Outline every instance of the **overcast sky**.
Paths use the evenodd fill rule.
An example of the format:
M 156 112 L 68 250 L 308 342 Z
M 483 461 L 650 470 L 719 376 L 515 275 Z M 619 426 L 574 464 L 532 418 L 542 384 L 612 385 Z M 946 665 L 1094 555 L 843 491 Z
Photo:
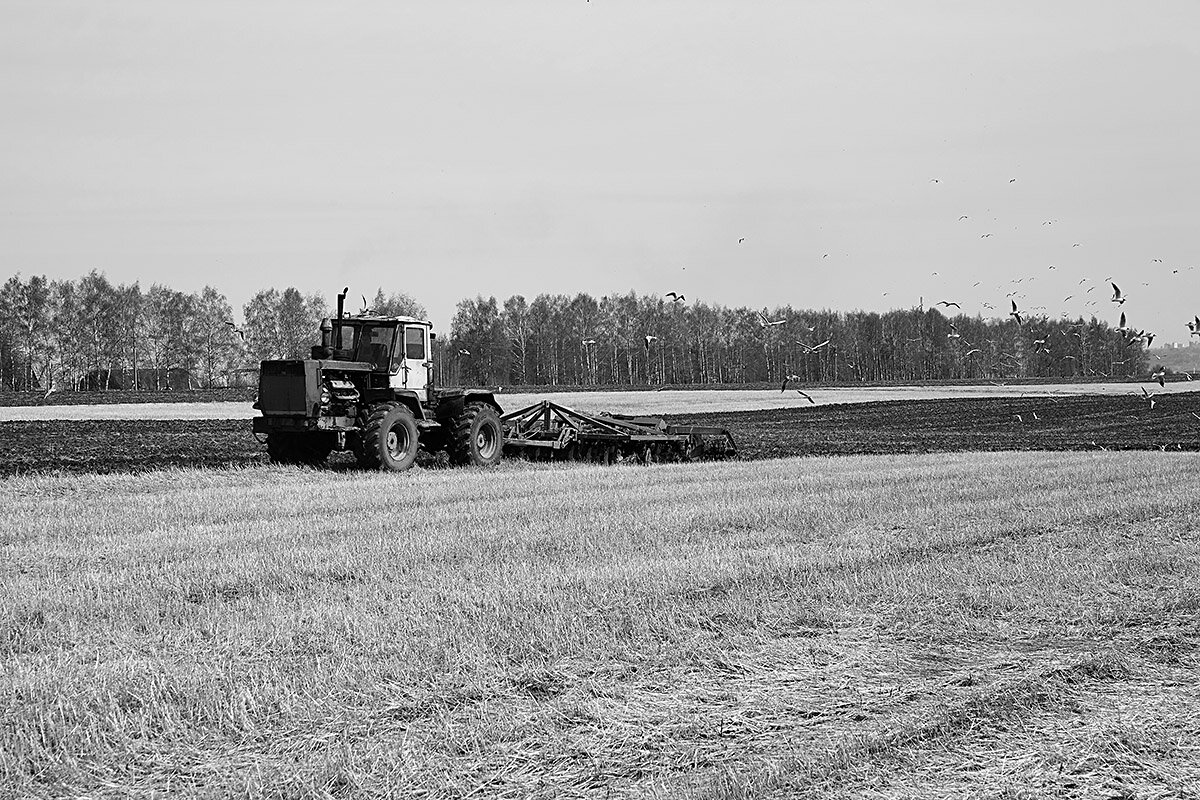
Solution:
M 1019 289 L 1021 306 L 1117 318 L 1105 277 L 1121 283 L 1131 324 L 1186 341 L 1185 323 L 1200 307 L 1200 190 L 1200 2 L 738 2 L 587 0 L 532 2 L 20 2 L 0 1 L 0 255 L 4 272 L 76 278 L 96 267 L 117 282 L 164 283 L 187 291 L 214 284 L 239 308 L 260 287 L 294 285 L 331 296 L 347 282 L 354 294 L 405 290 L 425 304 L 441 329 L 465 295 L 674 291 L 728 305 L 880 309 L 954 299 L 969 313 L 1005 310 L 1007 293 Z

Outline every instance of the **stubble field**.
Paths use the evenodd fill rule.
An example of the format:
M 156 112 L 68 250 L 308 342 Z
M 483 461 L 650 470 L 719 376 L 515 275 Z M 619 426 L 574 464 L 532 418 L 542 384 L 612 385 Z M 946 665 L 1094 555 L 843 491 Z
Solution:
M 498 470 L 422 470 L 396 475 L 267 468 L 5 478 L 0 484 L 0 781 L 14 796 L 503 797 L 711 797 L 971 796 L 1188 797 L 1199 783 L 1200 463 L 1192 453 L 1096 453 L 990 453 L 795 459 L 632 467 L 507 464 Z

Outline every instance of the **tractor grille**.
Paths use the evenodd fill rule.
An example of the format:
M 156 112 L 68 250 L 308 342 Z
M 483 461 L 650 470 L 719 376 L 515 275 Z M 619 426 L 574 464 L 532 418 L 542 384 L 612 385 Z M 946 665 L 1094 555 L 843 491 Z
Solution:
M 264 415 L 308 415 L 304 362 L 300 361 L 263 361 L 261 367 L 259 389 L 259 407 Z

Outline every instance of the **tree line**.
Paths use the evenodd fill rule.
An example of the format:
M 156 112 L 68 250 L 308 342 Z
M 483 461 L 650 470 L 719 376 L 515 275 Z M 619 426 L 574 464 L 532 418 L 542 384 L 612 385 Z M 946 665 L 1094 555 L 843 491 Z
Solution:
M 522 296 L 466 298 L 458 303 L 448 336 L 435 341 L 433 356 L 442 383 L 560 386 L 777 383 L 790 376 L 812 383 L 897 382 L 966 379 L 1129 377 L 1146 372 L 1145 340 L 1095 319 L 999 319 L 959 314 L 948 317 L 935 308 L 912 308 L 884 312 L 813 310 L 781 306 L 760 310 L 675 301 L 631 292 L 595 298 L 587 294 Z M 13 275 L 0 288 L 0 388 L 7 390 L 77 390 L 202 388 L 256 383 L 256 366 L 265 359 L 306 357 L 318 339 L 319 320 L 332 314 L 330 298 L 293 288 L 260 290 L 243 306 L 239 320 L 226 296 L 211 286 L 190 294 L 163 285 L 115 284 L 95 270 L 75 281 Z M 365 306 L 373 313 L 426 317 L 426 310 L 412 296 L 379 290 Z
M 0 388 L 13 391 L 32 390 L 50 391 L 129 389 L 155 390 L 204 388 L 257 383 L 256 370 L 261 360 L 305 357 L 317 341 L 320 319 L 331 314 L 328 299 L 318 294 L 305 294 L 293 287 L 261 289 L 243 306 L 240 321 L 226 296 L 211 286 L 190 294 L 156 283 L 144 289 L 138 284 L 113 284 L 101 272 L 93 271 L 78 280 L 50 280 L 43 276 L 11 276 L 0 288 Z M 425 315 L 424 309 L 405 294 L 386 295 L 379 289 L 370 305 L 380 313 Z
M 1001 380 L 1009 378 L 1124 378 L 1145 373 L 1147 340 L 1095 318 L 986 318 L 961 314 L 948 317 L 935 308 L 911 308 L 885 312 L 814 310 L 782 306 L 760 309 L 682 302 L 631 293 L 601 297 L 539 294 L 532 302 L 517 294 L 500 303 L 494 297 L 466 299 L 458 304 L 444 358 L 452 379 L 463 383 L 558 386 L 777 383 L 790 376 L 814 383 L 900 382 L 938 380 Z

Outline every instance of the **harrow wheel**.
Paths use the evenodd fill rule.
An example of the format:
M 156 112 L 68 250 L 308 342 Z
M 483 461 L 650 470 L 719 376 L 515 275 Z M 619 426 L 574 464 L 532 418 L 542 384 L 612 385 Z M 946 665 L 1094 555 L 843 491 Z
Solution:
M 493 407 L 487 403 L 473 402 L 465 405 L 463 410 L 452 422 L 448 452 L 451 463 L 457 465 L 490 466 L 499 462 L 503 452 L 503 431 L 499 415 Z
M 360 466 L 369 469 L 392 471 L 404 471 L 411 467 L 416 458 L 419 446 L 419 432 L 411 410 L 399 403 L 383 403 L 369 409 L 361 434 L 356 443 L 355 456 Z

